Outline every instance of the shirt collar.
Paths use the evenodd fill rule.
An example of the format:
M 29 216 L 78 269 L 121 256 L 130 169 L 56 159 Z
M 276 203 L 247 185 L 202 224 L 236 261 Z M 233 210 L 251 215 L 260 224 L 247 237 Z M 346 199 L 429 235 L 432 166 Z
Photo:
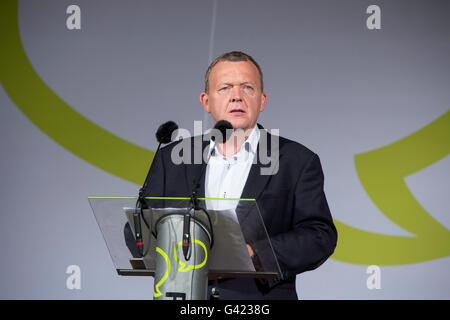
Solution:
M 255 126 L 247 139 L 243 145 L 248 144 L 249 148 L 251 148 L 247 151 L 252 151 L 255 155 L 257 151 L 257 146 L 259 141 L 260 135 L 260 131 L 257 125 L 255 125 Z
M 244 149 L 247 152 L 251 152 L 256 155 L 257 150 L 257 146 L 259 141 L 260 135 L 260 130 L 256 124 L 255 126 L 246 140 L 241 147 L 241 148 L 236 155 L 240 154 Z M 209 154 L 213 157 L 220 154 L 217 149 L 217 147 L 211 139 L 210 141 L 209 150 Z M 214 145 L 214 150 L 213 148 Z

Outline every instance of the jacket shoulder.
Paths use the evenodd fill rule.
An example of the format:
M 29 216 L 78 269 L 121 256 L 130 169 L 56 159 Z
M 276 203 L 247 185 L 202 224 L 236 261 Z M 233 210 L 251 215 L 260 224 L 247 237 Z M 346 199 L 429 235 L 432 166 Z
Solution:
M 279 139 L 280 153 L 286 154 L 292 154 L 296 156 L 300 156 L 303 158 L 308 158 L 308 159 L 317 154 L 306 146 L 300 143 L 290 139 L 280 136 Z

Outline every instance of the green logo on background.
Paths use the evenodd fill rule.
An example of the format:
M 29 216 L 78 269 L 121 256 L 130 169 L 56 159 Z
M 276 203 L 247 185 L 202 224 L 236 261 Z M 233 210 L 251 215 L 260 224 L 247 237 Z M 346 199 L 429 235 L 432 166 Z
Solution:
M 363 231 L 336 221 L 339 234 L 339 244 L 333 258 L 341 261 L 359 264 L 392 265 L 422 262 L 450 255 L 450 231 L 431 216 L 417 201 L 405 183 L 404 178 L 446 157 L 450 152 L 450 114 L 448 110 L 444 115 L 418 131 L 396 142 L 378 149 L 355 156 L 355 166 L 362 185 L 372 200 L 382 213 L 392 221 L 415 236 L 397 236 L 385 235 Z
M 395 265 L 422 262 L 450 255 L 450 231 L 439 223 L 418 203 L 404 182 L 405 177 L 424 168 L 445 157 L 450 153 L 450 111 L 425 127 L 405 138 L 382 148 L 355 156 L 355 166 L 362 185 L 379 210 L 395 223 L 415 236 L 395 236 L 373 233 L 357 229 L 335 220 L 339 235 L 338 247 L 332 257 L 340 261 L 357 264 Z M 123 179 L 141 185 L 154 153 L 116 136 L 93 123 L 74 110 L 48 87 L 35 72 L 22 46 L 18 26 L 18 1 L 0 1 L 0 31 L 3 44 L 0 53 L 1 84 L 13 102 L 38 128 L 63 147 L 91 164 Z

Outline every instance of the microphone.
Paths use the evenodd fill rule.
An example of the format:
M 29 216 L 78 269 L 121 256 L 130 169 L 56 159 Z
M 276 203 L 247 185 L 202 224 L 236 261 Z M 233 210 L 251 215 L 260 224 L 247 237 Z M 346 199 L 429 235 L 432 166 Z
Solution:
M 136 206 L 140 208 L 140 212 L 134 211 L 133 217 L 135 230 L 135 235 L 136 245 L 138 249 L 141 256 L 143 255 L 143 251 L 144 243 L 142 238 L 141 217 L 149 229 L 150 228 L 143 216 L 143 209 L 147 209 L 147 205 L 145 201 L 144 193 L 148 185 L 148 180 L 149 176 L 153 163 L 153 161 L 149 169 L 145 180 L 143 185 L 140 189 L 138 198 Z M 169 121 L 159 126 L 159 127 L 156 133 L 156 138 L 159 143 L 154 157 L 155 158 L 160 149 L 161 144 L 166 144 L 171 142 L 171 138 L 174 131 L 178 129 L 178 125 L 173 121 Z
M 216 143 L 224 143 L 230 138 L 232 133 L 233 127 L 231 123 L 225 120 L 219 120 L 216 124 L 212 130 L 211 134 L 211 138 L 213 141 L 213 150 L 215 147 Z M 183 229 L 183 242 L 182 244 L 183 254 L 186 260 L 189 260 L 190 256 L 191 239 L 190 232 L 190 223 L 191 215 L 190 210 L 184 214 Z M 197 192 L 200 185 L 200 181 L 204 173 L 212 153 L 209 153 L 206 163 L 197 179 L 194 179 L 194 186 L 191 195 L 191 204 L 194 210 L 199 210 L 201 209 L 198 204 L 198 197 Z M 204 210 L 209 221 L 211 233 L 211 237 L 212 241 L 210 246 L 212 247 L 214 240 L 212 224 L 208 213 Z
M 216 137 L 213 133 L 211 138 L 217 143 L 225 143 L 230 138 L 232 133 L 233 127 L 231 123 L 225 120 L 221 120 L 216 123 L 216 124 L 213 129 L 214 130 L 219 130 L 217 131 L 221 134 Z M 216 141 L 217 137 L 218 138 L 218 140 Z
M 168 121 L 160 126 L 157 131 L 156 134 L 156 138 L 159 143 L 166 144 L 171 142 L 173 132 L 178 129 L 178 125 L 174 122 L 172 121 Z

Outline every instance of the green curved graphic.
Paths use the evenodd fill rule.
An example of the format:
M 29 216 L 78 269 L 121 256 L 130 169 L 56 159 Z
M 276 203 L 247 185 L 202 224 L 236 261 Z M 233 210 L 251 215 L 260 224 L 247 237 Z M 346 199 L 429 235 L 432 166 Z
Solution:
M 410 192 L 404 181 L 405 177 L 424 168 L 448 155 L 450 151 L 450 112 L 446 112 L 443 116 L 422 129 L 403 139 L 384 147 L 355 156 L 355 166 L 362 185 L 379 210 L 395 223 L 414 235 L 412 236 L 392 236 L 363 231 L 335 220 L 339 235 L 338 246 L 332 258 L 340 261 L 358 264 L 395 265 L 421 262 L 450 255 L 450 232 L 425 211 Z M 77 156 L 105 171 L 128 181 L 141 185 L 154 153 L 118 137 L 90 121 L 77 112 L 53 92 L 36 73 L 26 55 L 21 42 L 18 23 L 18 1 L 0 1 L 0 31 L 2 42 L 0 53 L 0 81 L 5 91 L 14 103 L 38 128 L 63 147 Z
M 196 265 L 187 265 L 183 262 L 178 259 L 177 253 L 177 249 L 182 245 L 183 241 L 181 241 L 175 246 L 174 251 L 174 258 L 177 263 L 181 266 L 178 270 L 180 272 L 186 272 L 190 270 L 203 268 L 202 267 L 206 264 L 208 255 L 207 253 L 207 249 L 203 242 L 200 242 L 202 241 L 196 239 L 192 239 L 192 242 L 197 244 L 201 246 L 204 250 L 205 254 L 205 258 L 204 259 L 200 264 Z
M 337 260 L 359 264 L 393 265 L 415 263 L 443 257 L 450 255 L 450 231 L 433 218 L 417 201 L 408 188 L 404 180 L 405 177 L 423 169 L 450 154 L 450 114 L 448 110 L 444 115 L 418 131 L 396 142 L 378 149 L 364 153 L 355 156 L 355 166 L 361 182 L 366 191 L 379 210 L 391 220 L 415 236 L 390 236 L 363 231 L 335 221 L 339 234 L 339 245 L 332 257 Z
M 167 279 L 170 273 L 170 271 L 171 267 L 169 258 L 165 252 L 161 249 L 158 247 L 156 247 L 156 253 L 157 251 L 160 255 L 161 254 L 165 261 L 167 266 L 165 274 L 163 276 L 157 284 L 155 284 L 154 293 L 154 297 L 158 297 L 162 295 L 162 294 L 159 289 L 159 288 Z
M 18 25 L 18 1 L 0 1 L 0 31 L 2 42 L 2 48 L 0 52 L 0 81 L 4 89 L 14 103 L 38 128 L 63 147 L 84 160 L 106 171 L 126 180 L 141 185 L 150 163 L 155 153 L 145 149 L 116 136 L 85 118 L 73 109 L 53 92 L 38 76 L 30 63 L 22 46 Z

